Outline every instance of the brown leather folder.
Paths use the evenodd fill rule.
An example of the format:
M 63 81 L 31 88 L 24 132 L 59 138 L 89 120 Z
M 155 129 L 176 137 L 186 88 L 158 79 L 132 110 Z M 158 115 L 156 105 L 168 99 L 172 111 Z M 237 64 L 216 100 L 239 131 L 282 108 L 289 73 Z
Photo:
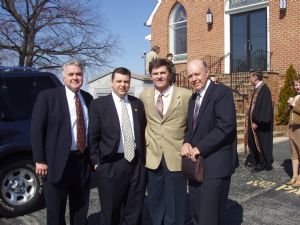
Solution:
M 203 180 L 204 161 L 202 156 L 200 155 L 198 155 L 195 162 L 186 156 L 183 156 L 182 159 L 182 170 L 183 176 L 185 176 L 187 178 L 201 183 Z

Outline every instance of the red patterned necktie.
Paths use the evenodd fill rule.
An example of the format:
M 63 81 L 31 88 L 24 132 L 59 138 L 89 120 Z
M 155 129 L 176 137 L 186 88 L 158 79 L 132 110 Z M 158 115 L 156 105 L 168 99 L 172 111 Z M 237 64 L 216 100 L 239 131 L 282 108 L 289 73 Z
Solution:
M 156 107 L 159 114 L 162 119 L 163 117 L 163 110 L 164 104 L 163 106 L 163 101 L 162 97 L 163 95 L 164 94 L 160 93 L 157 99 L 156 103 Z
M 77 117 L 77 146 L 81 153 L 83 153 L 85 149 L 86 145 L 86 130 L 84 118 L 80 100 L 78 93 L 76 93 L 75 96 L 76 113 Z

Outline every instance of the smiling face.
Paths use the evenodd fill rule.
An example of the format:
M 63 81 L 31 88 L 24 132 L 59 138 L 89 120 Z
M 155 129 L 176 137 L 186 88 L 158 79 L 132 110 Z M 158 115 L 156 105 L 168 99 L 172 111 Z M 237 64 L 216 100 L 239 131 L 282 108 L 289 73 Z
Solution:
M 206 67 L 202 61 L 200 60 L 194 60 L 190 62 L 189 63 L 187 67 L 187 72 L 189 81 L 195 91 L 199 92 L 200 91 L 204 88 L 208 80 L 208 72 Z
M 165 66 L 161 66 L 154 68 L 152 68 L 151 73 L 151 78 L 154 84 L 154 86 L 158 91 L 163 92 L 169 85 L 169 78 L 170 74 L 168 70 L 167 66 L 163 65 Z
M 129 75 L 125 75 L 120 73 L 115 73 L 113 78 L 112 81 L 112 89 L 115 94 L 121 98 L 125 97 L 127 94 L 129 90 L 130 86 L 130 77 Z
M 83 73 L 82 69 L 79 66 L 71 64 L 70 65 L 66 65 L 64 68 L 63 75 L 63 80 L 65 85 L 74 93 L 79 91 L 83 83 Z

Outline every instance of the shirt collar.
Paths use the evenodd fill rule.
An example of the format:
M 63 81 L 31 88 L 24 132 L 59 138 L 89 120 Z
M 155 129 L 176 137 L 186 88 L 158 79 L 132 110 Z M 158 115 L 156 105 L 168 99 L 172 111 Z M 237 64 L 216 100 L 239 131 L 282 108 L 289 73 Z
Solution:
M 255 89 L 258 89 L 262 83 L 264 81 L 260 81 L 255 85 Z
M 173 87 L 174 86 L 170 85 L 163 91 L 162 92 L 163 96 L 168 97 L 171 93 L 173 89 Z M 156 89 L 155 90 L 155 96 L 158 96 L 161 92 Z
M 206 84 L 204 88 L 199 91 L 198 93 L 198 95 L 199 93 L 202 98 L 205 94 L 209 85 L 210 85 L 211 81 L 208 79 Z
M 65 87 L 66 95 L 68 99 L 75 99 L 75 95 L 75 94 L 77 94 L 72 91 L 66 86 Z M 77 92 L 80 97 L 80 90 Z
M 112 96 L 115 102 L 120 102 L 121 100 L 125 100 L 123 101 L 128 102 L 128 95 L 124 96 L 124 98 L 120 98 L 117 94 L 114 93 L 114 91 L 112 91 Z

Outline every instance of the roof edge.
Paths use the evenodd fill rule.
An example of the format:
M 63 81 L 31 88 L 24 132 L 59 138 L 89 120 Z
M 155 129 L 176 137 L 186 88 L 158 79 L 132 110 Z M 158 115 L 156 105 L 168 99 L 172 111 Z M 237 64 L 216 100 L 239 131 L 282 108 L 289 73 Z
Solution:
M 157 3 L 155 7 L 151 13 L 148 19 L 147 20 L 144 25 L 150 27 L 151 27 L 153 18 L 155 14 L 161 3 L 161 0 L 157 0 Z

